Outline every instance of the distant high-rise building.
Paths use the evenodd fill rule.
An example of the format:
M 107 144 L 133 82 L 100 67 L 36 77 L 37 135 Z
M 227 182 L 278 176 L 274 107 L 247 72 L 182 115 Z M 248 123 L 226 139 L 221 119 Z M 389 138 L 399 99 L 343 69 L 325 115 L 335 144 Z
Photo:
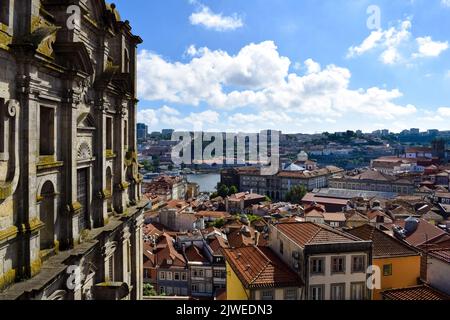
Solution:
M 444 161 L 446 157 L 446 141 L 443 139 L 436 139 L 432 141 L 432 150 L 433 156 L 439 158 L 439 160 Z
M 168 138 L 166 137 L 171 137 L 174 132 L 174 129 L 163 129 L 161 132 L 163 137 Z
M 142 123 L 138 123 L 137 126 L 137 139 L 139 140 L 143 140 L 147 139 L 148 135 L 148 126 L 146 124 Z

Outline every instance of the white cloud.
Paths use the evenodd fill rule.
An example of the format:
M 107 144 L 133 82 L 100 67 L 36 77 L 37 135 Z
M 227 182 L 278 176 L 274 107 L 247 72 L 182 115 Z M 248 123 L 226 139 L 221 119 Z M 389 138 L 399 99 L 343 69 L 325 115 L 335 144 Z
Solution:
M 449 47 L 448 42 L 444 42 L 434 41 L 429 36 L 427 37 L 420 37 L 416 39 L 417 43 L 418 43 L 419 49 L 417 54 L 415 54 L 415 57 L 435 57 L 439 56 L 442 52 L 446 51 Z
M 450 108 L 448 107 L 442 107 L 438 109 L 438 114 L 443 117 L 450 117 Z
M 158 109 L 143 109 L 138 112 L 138 122 L 147 124 L 150 128 L 165 127 L 176 128 L 180 130 L 191 130 L 194 128 L 200 130 L 207 126 L 212 127 L 219 122 L 220 115 L 217 111 L 208 110 L 197 113 L 193 112 L 186 116 L 182 115 L 179 111 L 171 107 L 165 105 Z
M 311 59 L 307 59 L 305 62 L 305 64 L 307 68 L 307 73 L 310 74 L 314 73 L 318 73 L 321 71 L 321 67 L 320 64 Z
M 441 0 L 441 4 L 446 7 L 450 7 L 450 0 Z
M 208 6 L 201 5 L 199 10 L 191 14 L 189 18 L 191 25 L 200 25 L 208 29 L 211 29 L 217 31 L 229 31 L 237 29 L 243 27 L 243 22 L 242 18 L 235 13 L 230 16 L 225 16 L 221 13 L 218 14 L 213 12 Z
M 407 19 L 399 23 L 397 27 L 392 27 L 386 30 L 378 30 L 372 31 L 368 37 L 358 46 L 353 46 L 348 49 L 347 57 L 351 58 L 362 55 L 370 51 L 378 49 L 380 51 L 379 58 L 382 63 L 391 65 L 401 62 L 407 63 L 411 58 L 437 57 L 443 52 L 448 49 L 448 42 L 433 41 L 430 36 L 416 38 L 414 42 L 410 40 L 413 38 L 411 31 L 412 25 L 411 21 Z
M 195 55 L 186 63 L 169 61 L 158 55 L 144 50 L 138 54 L 138 90 L 140 99 L 162 101 L 178 106 L 208 106 L 212 110 L 207 113 L 198 113 L 183 117 L 166 108 L 157 112 L 160 122 L 173 120 L 173 126 L 199 125 L 199 121 L 204 125 L 216 128 L 246 130 L 253 128 L 291 128 L 319 123 L 327 126 L 337 122 L 350 121 L 356 117 L 368 119 L 368 123 L 374 123 L 375 118 L 382 121 L 393 121 L 398 117 L 405 117 L 415 114 L 417 110 L 413 105 L 401 105 L 394 101 L 403 96 L 399 90 L 388 90 L 376 87 L 354 90 L 350 88 L 351 72 L 347 69 L 333 65 L 323 66 L 311 59 L 305 61 L 304 73 L 289 73 L 291 62 L 289 58 L 281 56 L 275 43 L 270 40 L 256 44 L 250 44 L 244 47 L 235 55 L 231 55 L 224 51 L 205 48 L 195 49 Z M 143 114 L 142 117 L 155 116 Z M 244 109 L 245 113 L 238 109 Z

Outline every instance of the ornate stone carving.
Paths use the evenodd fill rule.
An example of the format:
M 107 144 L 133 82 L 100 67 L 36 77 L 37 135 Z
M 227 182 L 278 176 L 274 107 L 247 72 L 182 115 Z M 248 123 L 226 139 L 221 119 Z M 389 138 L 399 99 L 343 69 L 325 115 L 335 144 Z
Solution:
M 88 143 L 84 142 L 79 145 L 77 157 L 79 161 L 92 159 L 92 152 L 90 147 Z

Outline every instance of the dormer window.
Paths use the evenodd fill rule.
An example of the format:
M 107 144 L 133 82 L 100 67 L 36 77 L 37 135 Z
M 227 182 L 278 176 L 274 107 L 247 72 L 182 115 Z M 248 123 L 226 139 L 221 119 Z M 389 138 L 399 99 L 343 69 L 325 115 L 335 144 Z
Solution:
M 174 262 L 170 259 L 167 259 L 167 263 L 168 265 L 172 265 L 173 263 Z

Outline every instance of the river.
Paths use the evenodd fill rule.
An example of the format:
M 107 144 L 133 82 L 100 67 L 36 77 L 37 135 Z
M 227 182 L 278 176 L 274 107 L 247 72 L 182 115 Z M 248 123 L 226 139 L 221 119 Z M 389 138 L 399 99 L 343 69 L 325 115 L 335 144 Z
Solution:
M 200 192 L 215 192 L 217 184 L 220 182 L 220 174 L 217 174 L 209 173 L 207 174 L 186 175 L 188 182 L 196 183 L 199 184 Z

